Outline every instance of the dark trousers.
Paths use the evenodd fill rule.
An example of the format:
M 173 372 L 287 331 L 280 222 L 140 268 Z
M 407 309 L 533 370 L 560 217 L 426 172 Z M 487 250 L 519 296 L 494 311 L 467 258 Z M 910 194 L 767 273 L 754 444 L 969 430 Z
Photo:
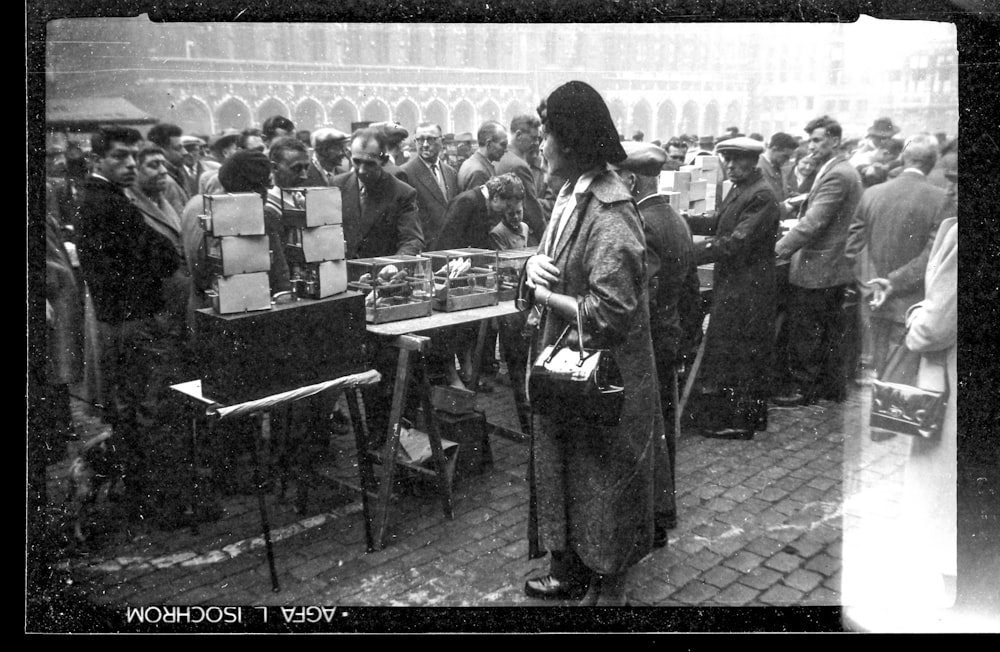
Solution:
M 847 380 L 854 366 L 852 359 L 856 338 L 852 337 L 852 331 L 856 332 L 856 304 L 845 305 L 845 298 L 849 299 L 847 284 L 833 287 L 814 289 L 793 286 L 789 301 L 789 361 L 788 380 L 809 399 L 819 398 L 840 401 L 845 397 Z
M 177 495 L 188 492 L 192 482 L 180 469 L 187 452 L 185 424 L 179 421 L 179 412 L 171 401 L 169 385 L 189 379 L 183 325 L 163 315 L 113 324 L 100 322 L 102 345 L 101 367 L 107 394 L 107 420 L 112 427 L 114 446 L 122 469 L 126 509 L 129 517 L 149 516 L 165 503 L 168 494 Z
M 520 425 L 523 433 L 530 433 L 530 409 L 526 395 L 525 382 L 530 342 L 524 331 L 525 319 L 521 314 L 506 316 L 500 319 L 498 331 L 501 355 L 506 364 L 512 387 Z

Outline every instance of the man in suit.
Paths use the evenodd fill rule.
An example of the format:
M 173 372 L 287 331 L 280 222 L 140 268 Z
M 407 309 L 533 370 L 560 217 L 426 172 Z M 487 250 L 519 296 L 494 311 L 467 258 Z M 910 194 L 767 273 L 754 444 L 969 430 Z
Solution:
M 480 128 L 477 134 L 478 149 L 463 163 L 458 172 L 459 191 L 462 192 L 483 184 L 490 178 L 496 175 L 495 165 L 502 157 L 508 147 L 508 135 L 506 130 L 500 123 L 493 121 L 486 121 Z
M 137 177 L 135 183 L 125 190 L 125 194 L 141 212 L 147 226 L 169 239 L 177 253 L 180 264 L 172 276 L 164 280 L 163 289 L 166 313 L 170 316 L 171 333 L 179 342 L 185 339 L 188 305 L 191 288 L 190 272 L 185 260 L 185 253 L 181 231 L 180 217 L 163 195 L 168 183 L 167 161 L 163 150 L 156 146 L 148 146 L 140 150 L 137 156 Z
M 846 255 L 852 259 L 866 249 L 875 277 L 867 284 L 875 286 L 872 304 L 871 325 L 873 340 L 873 362 L 876 370 L 881 370 L 893 344 L 900 342 L 905 331 L 905 320 L 908 309 L 923 298 L 924 274 L 935 235 L 946 214 L 948 199 L 945 191 L 932 185 L 926 178 L 937 162 L 937 140 L 929 134 L 919 134 L 908 140 L 902 153 L 903 170 L 897 178 L 872 187 L 864 192 L 850 227 Z
M 307 174 L 306 186 L 319 187 L 330 186 L 335 176 L 349 171 L 349 147 L 350 135 L 331 127 L 324 127 L 313 131 L 311 135 L 311 144 L 313 151 L 311 157 L 311 165 Z
M 667 530 L 676 526 L 677 518 L 674 484 L 677 430 L 675 426 L 674 409 L 677 396 L 678 368 L 682 365 L 686 353 L 701 335 L 702 310 L 692 234 L 686 222 L 670 206 L 666 197 L 657 193 L 659 174 L 668 159 L 665 151 L 657 146 L 634 141 L 621 143 L 628 156 L 619 165 L 620 175 L 636 200 L 643 222 L 647 248 L 646 276 L 648 281 L 651 331 L 665 425 L 665 442 L 657 441 L 657 458 L 655 470 L 657 504 L 654 516 L 654 546 L 666 546 Z
M 401 166 L 406 175 L 409 183 L 415 190 L 423 237 L 426 243 L 433 242 L 442 228 L 448 204 L 457 193 L 457 172 L 441 159 L 442 143 L 442 134 L 440 126 L 433 123 L 426 122 L 418 125 L 414 139 L 418 155 Z
M 541 140 L 539 133 L 540 121 L 536 115 L 518 115 L 510 122 L 510 138 L 508 148 L 494 167 L 496 175 L 512 172 L 520 179 L 525 190 L 523 219 L 529 229 L 529 245 L 537 245 L 546 225 L 546 220 L 537 196 L 534 176 L 529 161 L 538 151 Z
M 833 118 L 823 115 L 806 125 L 810 153 L 820 166 L 797 224 L 776 243 L 775 252 L 780 259 L 790 259 L 789 336 L 788 393 L 773 398 L 777 405 L 800 405 L 819 399 L 841 400 L 845 398 L 847 377 L 851 370 L 849 334 L 854 324 L 853 277 L 852 261 L 845 255 L 848 229 L 862 193 L 861 179 L 845 153 L 841 152 L 842 128 Z
M 158 123 L 149 129 L 146 136 L 148 141 L 162 148 L 168 162 L 168 172 L 171 178 L 164 192 L 168 200 L 179 213 L 192 194 L 187 191 L 191 183 L 182 161 L 186 153 L 182 140 L 183 131 L 179 126 L 167 123 Z M 197 177 L 193 183 L 197 188 Z
M 758 160 L 758 166 L 764 178 L 771 186 L 780 205 L 788 197 L 788 193 L 783 172 L 783 168 L 790 159 L 798 145 L 794 137 L 786 133 L 780 132 L 773 135 L 767 148 Z M 782 219 L 786 219 L 783 214 Z
M 351 156 L 354 170 L 334 177 L 332 185 L 341 188 L 347 259 L 354 258 L 402 254 L 415 255 L 423 251 L 424 237 L 420 222 L 415 190 L 387 172 L 383 167 L 386 156 L 386 142 L 382 130 L 370 127 L 354 132 L 351 142 Z
M 112 427 L 115 446 L 122 459 L 125 494 L 123 499 L 126 515 L 134 524 L 151 517 L 157 492 L 150 486 L 155 476 L 171 475 L 168 470 L 154 475 L 153 468 L 162 415 L 153 395 L 161 389 L 156 382 L 161 353 L 159 341 L 163 333 L 159 317 L 164 310 L 163 282 L 172 276 L 181 262 L 171 239 L 147 225 L 140 211 L 123 192 L 137 179 L 136 162 L 141 136 L 134 128 L 106 127 L 95 132 L 91 145 L 95 163 L 93 174 L 84 181 L 78 228 L 78 250 L 82 273 L 91 293 L 101 338 L 101 370 L 106 391 L 107 419 Z

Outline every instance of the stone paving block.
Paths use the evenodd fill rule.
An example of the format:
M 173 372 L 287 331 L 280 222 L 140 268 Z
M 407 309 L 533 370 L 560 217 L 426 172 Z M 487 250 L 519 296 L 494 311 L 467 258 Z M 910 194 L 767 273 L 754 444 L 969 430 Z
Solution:
M 823 491 L 828 490 L 839 485 L 839 480 L 828 478 L 830 477 L 823 477 L 815 478 L 807 483 L 810 487 Z
M 698 579 L 706 583 L 721 589 L 729 585 L 739 578 L 740 574 L 732 569 L 722 566 L 717 565 L 704 572 Z
M 751 588 L 737 582 L 726 587 L 717 594 L 714 599 L 718 603 L 729 606 L 741 606 L 746 605 L 754 601 L 760 593 L 758 590 Z
M 728 512 L 734 509 L 738 504 L 736 501 L 724 498 L 718 497 L 709 501 L 705 506 L 709 509 L 716 512 Z
M 797 556 L 782 552 L 780 552 L 767 559 L 764 563 L 765 566 L 782 573 L 788 573 L 799 567 L 803 560 Z
M 780 581 L 783 576 L 780 572 L 761 566 L 759 566 L 743 574 L 738 581 L 750 587 L 760 590 L 765 590 L 773 586 Z
M 824 579 L 822 586 L 839 593 L 842 585 L 842 574 L 843 572 L 842 567 L 833 574 L 831 576 Z
M 314 557 L 302 563 L 293 564 L 286 564 L 289 573 L 295 578 L 300 581 L 310 579 L 323 572 L 337 565 L 338 560 L 331 557 Z
M 783 548 L 786 543 L 770 536 L 759 536 L 748 543 L 743 549 L 763 558 L 769 558 Z
M 722 498 L 732 500 L 742 504 L 745 501 L 755 494 L 750 488 L 740 485 L 732 486 L 732 487 L 722 494 Z
M 796 491 L 805 484 L 806 480 L 795 476 L 790 473 L 789 474 L 775 481 L 772 486 L 773 486 L 791 493 Z
M 688 583 L 678 591 L 671 595 L 671 597 L 685 604 L 693 604 L 697 605 L 714 598 L 719 592 L 718 588 L 704 582 L 695 580 Z
M 786 516 L 791 515 L 801 510 L 804 505 L 804 503 L 796 497 L 792 497 L 790 496 L 776 503 L 773 508 L 776 511 Z
M 788 491 L 774 485 L 769 485 L 756 494 L 756 498 L 770 502 L 777 502 L 788 497 Z
M 817 572 L 825 577 L 829 577 L 835 574 L 841 567 L 841 562 L 839 558 L 836 558 L 824 552 L 814 557 L 807 562 L 804 567 L 809 570 Z
M 716 518 L 720 521 L 744 529 L 751 527 L 754 522 L 755 518 L 754 514 L 746 511 L 742 506 L 739 506 L 725 513 L 718 514 Z
M 727 557 L 739 550 L 745 545 L 745 537 L 739 536 L 718 539 L 710 543 L 710 549 L 716 553 L 723 557 Z
M 685 563 L 701 571 L 717 566 L 722 560 L 722 556 L 715 552 L 709 548 L 705 548 L 687 558 Z
M 810 531 L 801 536 L 786 546 L 796 551 L 792 553 L 804 559 L 810 559 L 824 548 L 826 544 L 816 539 Z
M 510 527 L 503 520 L 493 518 L 489 520 L 468 528 L 465 531 L 465 536 L 470 538 L 476 540 L 486 537 L 491 537 L 495 535 L 499 532 Z
M 764 557 L 749 551 L 745 548 L 735 553 L 723 561 L 724 565 L 742 574 L 747 573 L 760 565 L 764 561 Z
M 818 587 L 824 577 L 820 574 L 816 572 L 798 568 L 786 576 L 783 580 L 784 583 L 803 593 L 807 593 Z
M 634 588 L 630 589 L 628 592 L 630 600 L 640 601 L 643 603 L 653 605 L 659 605 L 668 599 L 669 596 L 676 591 L 676 587 L 672 586 L 668 583 L 658 578 L 651 578 L 635 584 Z
M 726 488 L 716 484 L 706 484 L 695 490 L 695 494 L 700 498 L 705 500 L 709 500 L 725 492 Z
M 841 607 L 841 596 L 839 592 L 823 587 L 818 587 L 802 598 L 801 604 L 812 606 L 822 606 Z
M 772 587 L 759 596 L 759 600 L 764 603 L 775 606 L 784 606 L 795 605 L 801 600 L 803 593 L 793 588 L 782 585 L 777 585 Z
M 671 566 L 667 571 L 666 578 L 670 585 L 676 587 L 680 587 L 686 584 L 700 574 L 700 570 L 684 563 L 679 563 Z

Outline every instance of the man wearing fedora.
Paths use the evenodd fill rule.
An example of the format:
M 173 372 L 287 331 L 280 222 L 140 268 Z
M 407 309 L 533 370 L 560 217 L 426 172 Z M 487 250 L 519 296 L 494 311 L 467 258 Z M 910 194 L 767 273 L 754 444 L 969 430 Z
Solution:
M 874 157 L 884 143 L 900 132 L 900 128 L 894 124 L 890 117 L 882 117 L 875 120 L 873 124 L 867 131 L 867 135 L 861 145 L 851 156 L 850 163 L 855 168 L 860 170 L 872 164 Z

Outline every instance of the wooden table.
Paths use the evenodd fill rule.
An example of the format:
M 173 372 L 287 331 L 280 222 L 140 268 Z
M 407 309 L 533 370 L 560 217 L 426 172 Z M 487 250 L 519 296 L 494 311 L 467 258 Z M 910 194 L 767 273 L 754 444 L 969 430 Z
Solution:
M 374 489 L 375 482 L 371 465 L 373 461 L 382 462 L 382 468 L 374 514 L 375 518 L 374 536 L 369 540 L 369 552 L 383 549 L 395 469 L 398 464 L 432 476 L 440 493 L 446 518 L 452 518 L 452 477 L 447 473 L 439 426 L 431 400 L 431 388 L 427 372 L 426 357 L 431 345 L 431 338 L 426 334 L 451 327 L 479 323 L 479 330 L 473 356 L 473 372 L 469 382 L 473 388 L 477 386 L 481 358 L 490 319 L 518 313 L 512 299 L 496 305 L 451 312 L 435 312 L 426 317 L 367 325 L 368 332 L 383 338 L 391 338 L 390 344 L 399 350 L 389 420 L 387 445 L 383 451 L 370 450 L 366 442 L 359 442 L 358 456 L 362 477 L 362 489 L 365 494 Z M 401 421 L 408 396 L 411 374 L 414 378 L 421 406 L 427 419 L 428 435 L 432 452 L 431 469 L 398 460 Z
M 181 395 L 198 408 L 199 413 L 192 417 L 191 439 L 192 451 L 195 464 L 197 457 L 198 423 L 201 417 L 209 416 L 210 422 L 264 414 L 279 406 L 327 391 L 344 392 L 353 395 L 354 401 L 348 400 L 348 404 L 357 446 L 361 449 L 366 439 L 363 414 L 356 393 L 360 386 L 377 384 L 382 378 L 377 371 L 371 370 L 345 376 L 254 400 L 225 405 L 203 395 L 200 379 L 172 385 L 170 389 Z M 272 589 L 276 592 L 280 590 L 276 570 L 269 523 L 264 496 L 265 479 L 260 468 L 260 459 L 253 445 L 254 481 L 272 584 Z M 372 520 L 367 492 L 362 491 L 362 504 L 365 521 L 365 528 L 369 549 L 373 547 L 371 527 Z M 362 483 L 365 479 L 363 464 L 359 461 Z M 260 426 L 263 431 L 263 418 Z

